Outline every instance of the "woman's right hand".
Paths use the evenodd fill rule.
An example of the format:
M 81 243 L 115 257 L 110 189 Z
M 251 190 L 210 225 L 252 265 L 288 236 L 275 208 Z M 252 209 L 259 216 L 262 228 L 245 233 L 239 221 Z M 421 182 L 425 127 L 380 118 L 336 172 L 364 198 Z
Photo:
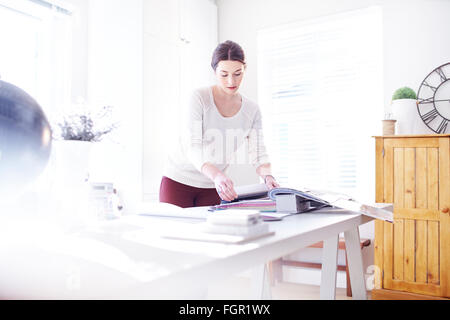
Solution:
M 238 196 L 235 190 L 234 189 L 234 185 L 231 179 L 226 176 L 226 175 L 222 173 L 218 173 L 214 179 L 213 182 L 214 180 L 215 187 L 221 199 L 227 201 L 231 201 L 235 200 Z

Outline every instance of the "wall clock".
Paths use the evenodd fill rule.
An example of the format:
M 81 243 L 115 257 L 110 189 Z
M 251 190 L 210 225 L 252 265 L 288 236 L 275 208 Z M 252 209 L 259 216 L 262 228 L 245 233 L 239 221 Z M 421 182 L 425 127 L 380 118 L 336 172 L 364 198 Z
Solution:
M 438 134 L 449 134 L 450 132 L 450 62 L 438 67 L 428 74 L 421 84 L 418 91 L 417 98 L 418 98 L 417 105 L 419 114 L 423 122 L 434 132 Z

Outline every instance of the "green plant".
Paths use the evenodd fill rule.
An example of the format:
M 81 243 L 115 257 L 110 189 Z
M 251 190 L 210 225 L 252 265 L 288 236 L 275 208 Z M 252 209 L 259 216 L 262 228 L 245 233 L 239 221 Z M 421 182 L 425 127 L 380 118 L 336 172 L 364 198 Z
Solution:
M 417 96 L 414 90 L 408 87 L 404 87 L 397 89 L 394 93 L 391 100 L 408 99 L 412 99 L 416 100 L 417 98 Z

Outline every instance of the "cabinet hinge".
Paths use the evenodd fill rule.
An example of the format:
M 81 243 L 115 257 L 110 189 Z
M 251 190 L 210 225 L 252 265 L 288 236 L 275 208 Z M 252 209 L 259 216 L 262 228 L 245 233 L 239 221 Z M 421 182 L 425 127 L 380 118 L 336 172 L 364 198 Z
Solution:
M 383 147 L 382 151 L 382 155 L 384 158 L 385 154 L 385 149 Z

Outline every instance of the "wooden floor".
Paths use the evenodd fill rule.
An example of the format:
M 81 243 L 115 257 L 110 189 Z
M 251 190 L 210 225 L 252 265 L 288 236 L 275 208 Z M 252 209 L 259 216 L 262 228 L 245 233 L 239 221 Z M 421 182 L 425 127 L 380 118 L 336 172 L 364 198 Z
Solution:
M 208 299 L 218 300 L 231 299 L 240 300 L 251 299 L 251 283 L 250 279 L 241 277 L 234 277 L 221 283 L 209 288 L 208 293 Z M 319 286 L 282 282 L 272 286 L 272 299 L 279 300 L 320 300 L 320 288 Z M 336 300 L 348 300 L 353 299 L 350 297 L 346 297 L 346 288 L 337 288 L 336 293 Z M 370 293 L 368 293 L 368 297 L 370 300 Z
M 320 300 L 320 286 L 309 285 L 290 283 L 286 283 L 282 282 L 273 287 L 272 288 L 272 293 L 273 299 L 284 300 Z M 346 288 L 336 288 L 336 300 L 347 300 L 352 298 L 346 296 Z

